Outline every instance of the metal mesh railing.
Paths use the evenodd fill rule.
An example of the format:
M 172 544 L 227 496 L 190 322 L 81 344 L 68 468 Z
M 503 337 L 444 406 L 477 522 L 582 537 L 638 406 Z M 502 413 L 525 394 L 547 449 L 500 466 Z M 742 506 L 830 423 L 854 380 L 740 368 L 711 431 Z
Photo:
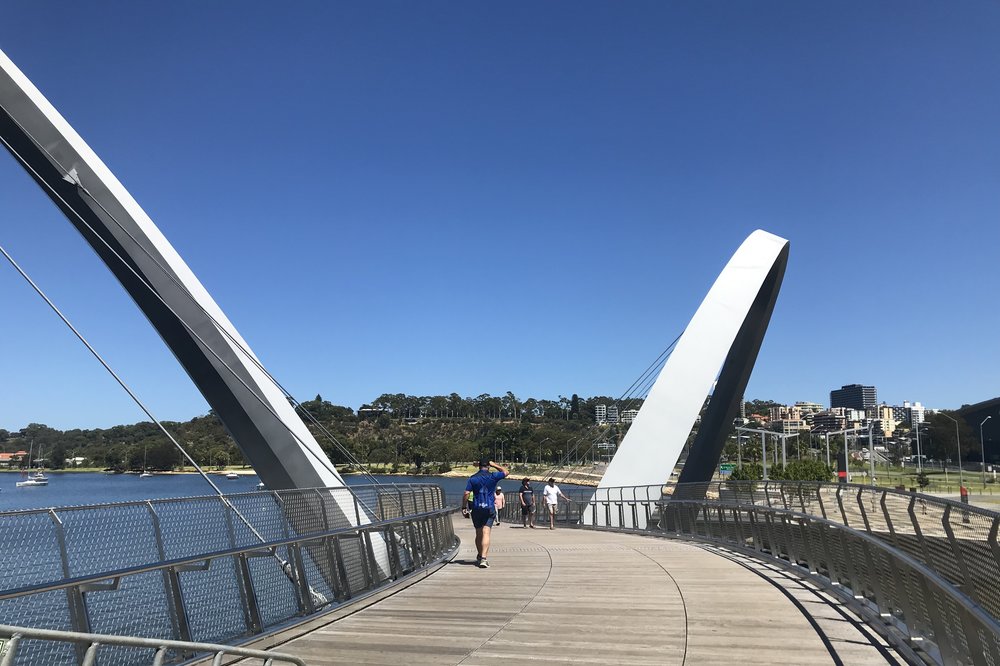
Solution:
M 0 616 L 6 624 L 54 630 L 139 636 L 152 639 L 228 643 L 345 601 L 441 558 L 456 542 L 441 489 L 431 485 L 407 485 L 244 493 L 236 495 L 175 499 L 0 513 L 0 549 L 13 554 L 0 569 Z M 27 641 L 16 664 L 68 664 L 65 646 Z M 111 665 L 139 663 L 135 647 L 103 649 L 99 663 Z
M 722 544 L 800 568 L 804 574 L 822 577 L 850 603 L 861 603 L 877 622 L 894 624 L 910 645 L 922 645 L 926 654 L 939 663 L 1000 666 L 1000 549 L 997 544 L 1000 513 L 936 497 L 858 485 L 797 482 L 714 482 L 573 491 L 559 510 L 558 521 L 598 529 L 649 531 Z M 508 511 L 511 521 L 520 512 Z
M 0 636 L 5 641 L 0 648 L 0 666 L 12 666 L 36 646 L 62 647 L 68 662 L 72 662 L 74 652 L 80 654 L 82 666 L 95 666 L 99 663 L 104 663 L 104 657 L 109 649 L 128 650 L 135 654 L 137 662 L 157 666 L 175 661 L 178 655 L 204 655 L 212 657 L 217 662 L 224 657 L 240 658 L 243 664 L 261 663 L 267 666 L 274 664 L 292 664 L 296 666 L 305 666 L 305 662 L 300 658 L 284 653 L 214 644 L 154 640 L 137 637 L 78 633 L 12 626 L 0 624 Z

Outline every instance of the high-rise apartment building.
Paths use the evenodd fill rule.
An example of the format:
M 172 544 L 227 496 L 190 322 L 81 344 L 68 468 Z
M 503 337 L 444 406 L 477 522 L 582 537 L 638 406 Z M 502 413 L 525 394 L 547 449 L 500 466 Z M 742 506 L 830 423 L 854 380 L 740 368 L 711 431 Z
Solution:
M 844 385 L 839 389 L 830 392 L 830 404 L 831 408 L 841 407 L 845 408 L 861 410 L 866 410 L 877 405 L 877 395 L 875 386 L 866 386 L 858 384 Z
M 598 424 L 602 424 L 607 422 L 607 406 L 603 404 L 597 404 L 594 409 L 595 415 L 595 420 Z
M 617 423 L 619 418 L 619 414 L 617 405 L 612 405 L 607 408 L 607 421 L 610 423 Z
M 925 421 L 925 407 L 919 402 L 911 403 L 905 400 L 903 406 L 907 414 L 907 418 L 912 428 Z

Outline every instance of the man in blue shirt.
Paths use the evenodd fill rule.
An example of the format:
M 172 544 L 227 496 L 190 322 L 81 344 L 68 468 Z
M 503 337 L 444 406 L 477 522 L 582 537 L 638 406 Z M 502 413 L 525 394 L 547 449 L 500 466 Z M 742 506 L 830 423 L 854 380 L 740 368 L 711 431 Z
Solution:
M 490 534 L 494 519 L 494 500 L 496 484 L 508 475 L 508 469 L 494 462 L 484 458 L 479 463 L 480 470 L 469 478 L 463 498 L 470 505 L 470 509 L 463 508 L 463 513 L 471 512 L 472 521 L 476 531 L 477 563 L 480 568 L 489 568 L 487 557 L 490 544 Z M 496 472 L 490 472 L 491 467 L 496 469 Z

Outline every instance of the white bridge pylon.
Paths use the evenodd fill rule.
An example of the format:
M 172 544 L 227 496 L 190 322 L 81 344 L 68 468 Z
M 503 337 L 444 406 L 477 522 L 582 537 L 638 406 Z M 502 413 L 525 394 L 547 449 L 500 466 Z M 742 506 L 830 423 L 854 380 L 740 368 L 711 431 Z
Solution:
M 707 396 L 712 392 L 712 401 L 704 416 L 680 481 L 706 481 L 710 479 L 738 408 L 763 338 L 783 276 L 788 254 L 788 240 L 758 229 L 746 239 L 731 258 L 697 310 L 664 365 L 599 484 L 594 499 L 618 499 L 616 488 L 665 484 L 669 480 Z M 593 518 L 588 514 L 584 519 L 588 523 Z M 604 516 L 598 514 L 598 522 L 603 522 Z

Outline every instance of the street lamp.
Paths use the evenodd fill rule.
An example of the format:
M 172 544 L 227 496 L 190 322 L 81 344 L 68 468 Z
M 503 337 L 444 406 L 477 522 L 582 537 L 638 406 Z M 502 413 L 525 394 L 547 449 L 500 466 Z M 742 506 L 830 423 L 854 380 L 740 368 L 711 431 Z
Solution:
M 827 465 L 830 466 L 829 455 L 829 435 L 844 434 L 844 447 L 845 463 L 849 471 L 849 446 L 847 436 L 852 433 L 856 435 L 862 430 L 859 428 L 847 428 L 842 430 L 832 431 L 825 433 L 827 440 Z
M 785 468 L 786 466 L 786 442 L 788 438 L 793 437 L 798 438 L 798 433 L 793 433 L 787 434 L 774 432 L 776 438 L 781 438 L 782 458 L 782 467 Z
M 985 448 L 983 434 L 983 427 L 984 423 L 993 417 L 989 415 L 980 423 L 981 455 L 981 462 L 982 484 L 983 489 L 985 490 L 986 484 L 986 478 L 985 474 L 986 470 L 985 465 Z
M 547 437 L 539 442 L 538 455 L 538 462 L 540 466 L 542 463 L 542 444 L 547 441 L 551 441 L 551 438 Z
M 741 431 L 758 433 L 761 435 L 762 447 L 762 471 L 763 480 L 768 480 L 767 467 L 766 437 L 771 431 L 742 427 L 738 427 L 737 432 Z
M 960 489 L 964 486 L 962 465 L 960 440 L 958 424 L 957 420 L 941 412 L 937 412 L 941 415 L 955 423 L 956 437 L 958 457 L 959 475 L 959 481 Z

